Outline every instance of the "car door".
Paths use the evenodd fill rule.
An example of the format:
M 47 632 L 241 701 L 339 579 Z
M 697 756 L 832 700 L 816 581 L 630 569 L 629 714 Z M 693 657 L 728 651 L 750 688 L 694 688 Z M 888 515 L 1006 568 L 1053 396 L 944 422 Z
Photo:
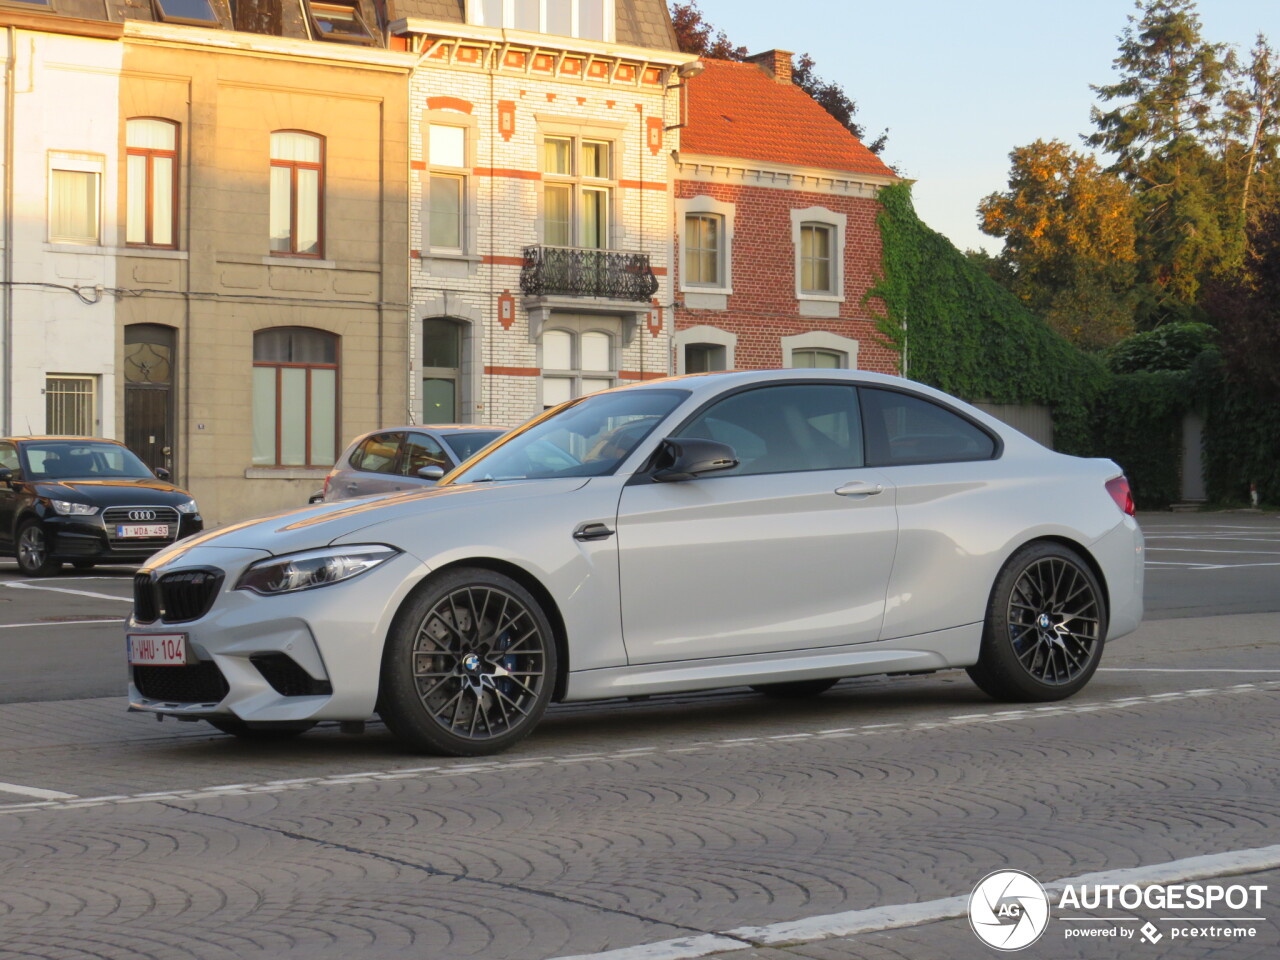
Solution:
M 0 482 L 0 545 L 11 547 L 13 543 L 14 526 L 22 495 L 21 478 L 21 468 L 15 445 L 8 442 L 0 442 L 0 466 L 11 471 L 11 479 L 7 482 Z
M 752 387 L 717 399 L 672 433 L 676 437 L 703 437 L 732 445 L 740 462 L 736 468 L 683 481 L 660 483 L 640 475 L 621 490 L 617 523 L 623 628 L 629 663 L 646 663 L 808 649 L 875 641 L 879 636 L 897 536 L 894 489 L 881 472 L 864 468 L 856 389 L 852 384 L 816 381 Z
M 392 492 L 404 484 L 395 472 L 400 446 L 405 437 L 405 433 L 396 431 L 371 435 L 360 444 L 350 458 L 350 468 L 336 479 L 342 498 L 355 497 Z

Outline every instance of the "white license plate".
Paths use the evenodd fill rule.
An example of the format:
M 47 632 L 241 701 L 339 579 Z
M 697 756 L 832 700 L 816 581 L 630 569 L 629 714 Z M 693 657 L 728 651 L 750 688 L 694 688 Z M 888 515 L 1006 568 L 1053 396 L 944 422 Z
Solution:
M 117 525 L 115 535 L 119 538 L 152 538 L 169 536 L 169 526 L 165 524 L 152 524 L 150 525 Z
M 128 660 L 130 665 L 182 666 L 187 664 L 185 634 L 127 634 Z

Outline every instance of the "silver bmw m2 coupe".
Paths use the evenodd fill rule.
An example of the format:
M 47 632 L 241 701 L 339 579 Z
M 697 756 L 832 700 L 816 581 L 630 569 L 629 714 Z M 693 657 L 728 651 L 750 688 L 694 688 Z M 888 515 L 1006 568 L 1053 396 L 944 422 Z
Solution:
M 815 696 L 844 677 L 965 669 L 982 690 L 1003 701 L 1048 701 L 1069 697 L 1089 682 L 1108 642 L 1135 630 L 1142 616 L 1143 543 L 1126 480 L 1114 462 L 1056 454 L 971 406 L 908 380 L 855 371 L 789 370 L 695 375 L 615 388 L 552 408 L 456 468 L 430 489 L 315 505 L 188 538 L 152 558 L 136 576 L 134 611 L 127 624 L 131 709 L 205 721 L 246 738 L 293 735 L 321 721 L 362 721 L 378 716 L 412 749 L 455 755 L 491 754 L 530 734 L 550 701 L 595 700 L 746 685 L 767 696 Z

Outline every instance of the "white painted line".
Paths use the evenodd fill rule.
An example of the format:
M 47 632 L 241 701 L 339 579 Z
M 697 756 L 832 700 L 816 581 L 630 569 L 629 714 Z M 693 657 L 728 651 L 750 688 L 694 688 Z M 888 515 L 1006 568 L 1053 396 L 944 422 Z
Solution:
M 40 800 L 70 800 L 75 799 L 76 795 L 62 792 L 15 784 L 0 782 L 0 792 L 12 793 L 17 795 L 28 796 Z
M 746 926 L 715 933 L 557 959 L 562 960 L 692 960 L 714 954 L 786 943 L 804 943 L 894 929 L 959 918 L 967 915 L 968 894 L 932 900 L 851 911 L 759 926 Z M 1107 884 L 1145 886 L 1176 883 L 1271 870 L 1280 867 L 1280 845 L 1186 858 L 1147 866 L 1096 872 L 1044 883 L 1045 892 L 1058 893 L 1068 885 Z
M 1280 668 L 1271 669 L 1267 668 L 1098 668 L 1098 672 L 1131 672 L 1154 673 L 1187 673 L 1210 674 L 1271 674 L 1280 673 Z M 1201 688 L 1193 691 L 1181 691 L 1177 695 L 1200 695 L 1213 688 Z M 1126 698 L 1138 700 L 1145 698 Z
M 5 629 L 39 627 L 110 623 L 123 623 L 126 618 L 100 618 L 98 619 L 68 620 L 42 621 L 38 622 L 7 624 L 0 624 L 0 629 Z
M 1148 552 L 1155 550 L 1161 552 L 1208 553 L 1236 555 L 1280 555 L 1280 551 L 1248 550 L 1224 550 L 1203 548 L 1148 547 Z
M 41 585 L 23 581 L 16 581 L 12 582 L 5 582 L 3 586 L 14 589 L 33 590 L 44 592 L 56 592 L 93 598 L 112 600 L 132 604 L 132 597 L 123 597 L 102 593 L 51 586 Z

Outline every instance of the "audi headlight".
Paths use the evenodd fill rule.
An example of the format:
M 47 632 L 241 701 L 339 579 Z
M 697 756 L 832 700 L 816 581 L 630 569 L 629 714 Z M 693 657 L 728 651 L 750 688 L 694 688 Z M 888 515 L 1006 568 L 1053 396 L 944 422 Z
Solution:
M 93 515 L 98 512 L 98 507 L 94 505 L 76 502 L 54 499 L 50 499 L 50 503 L 59 515 L 86 516 Z
M 188 501 L 179 504 L 175 507 L 180 513 L 187 514 L 193 514 L 198 513 L 198 506 L 196 500 L 190 498 Z
M 246 589 L 265 596 L 270 596 L 321 587 L 351 579 L 379 565 L 401 552 L 391 547 L 377 544 L 326 548 L 272 558 L 254 564 L 241 575 L 234 589 Z

